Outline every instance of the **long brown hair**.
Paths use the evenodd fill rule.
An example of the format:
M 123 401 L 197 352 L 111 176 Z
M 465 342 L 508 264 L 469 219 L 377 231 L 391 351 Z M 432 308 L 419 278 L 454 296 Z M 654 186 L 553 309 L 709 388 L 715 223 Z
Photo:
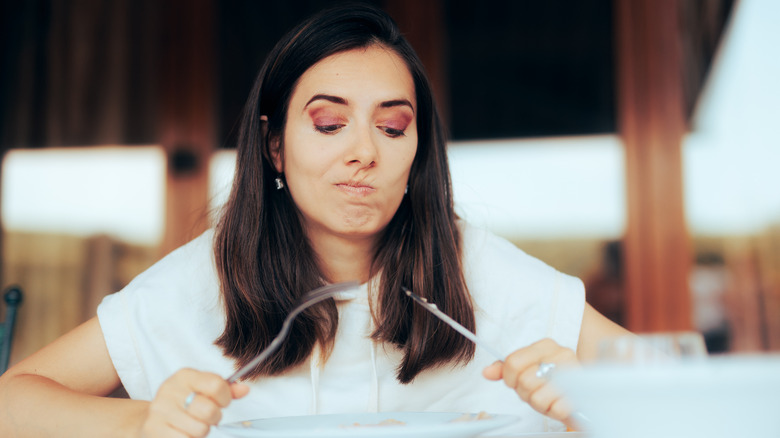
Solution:
M 298 210 L 287 190 L 276 190 L 269 138 L 281 139 L 290 98 L 301 75 L 318 61 L 339 52 L 377 44 L 395 51 L 405 61 L 416 86 L 418 147 L 410 172 L 408 193 L 382 235 L 369 274 L 380 278 L 374 315 L 376 326 L 372 336 L 375 341 L 392 343 L 404 352 L 397 374 L 399 382 L 408 383 L 424 370 L 446 364 L 468 362 L 474 356 L 474 345 L 406 298 L 401 288 L 405 286 L 438 305 L 446 313 L 474 331 L 475 325 L 473 308 L 461 268 L 461 240 L 454 209 L 446 150 L 446 139 L 422 64 L 391 18 L 382 11 L 362 4 L 322 11 L 288 33 L 272 50 L 259 74 L 245 107 L 238 138 L 236 172 L 230 196 L 216 229 L 215 257 L 226 316 L 225 330 L 215 343 L 240 366 L 249 362 L 278 332 L 284 318 L 302 294 L 324 283 L 316 256 L 305 234 Z M 249 374 L 249 378 L 279 374 L 305 361 L 317 343 L 327 352 L 333 345 L 339 318 L 333 299 L 307 309 L 293 323 L 289 339 L 274 355 Z

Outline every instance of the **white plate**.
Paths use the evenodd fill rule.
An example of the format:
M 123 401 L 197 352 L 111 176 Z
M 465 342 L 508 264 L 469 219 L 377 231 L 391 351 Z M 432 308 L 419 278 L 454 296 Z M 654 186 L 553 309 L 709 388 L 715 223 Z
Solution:
M 220 431 L 235 437 L 251 437 L 255 438 L 268 437 L 284 438 L 357 437 L 442 438 L 468 438 L 515 423 L 520 418 L 509 415 L 491 415 L 488 419 L 461 421 L 452 421 L 464 415 L 458 413 L 413 412 L 387 412 L 383 413 L 356 413 L 272 418 L 234 423 L 219 426 Z M 396 420 L 405 424 L 378 425 L 385 420 Z
M 591 438 L 591 435 L 584 432 L 538 432 L 534 433 L 513 433 L 505 435 L 498 434 L 496 435 L 485 436 L 485 438 Z

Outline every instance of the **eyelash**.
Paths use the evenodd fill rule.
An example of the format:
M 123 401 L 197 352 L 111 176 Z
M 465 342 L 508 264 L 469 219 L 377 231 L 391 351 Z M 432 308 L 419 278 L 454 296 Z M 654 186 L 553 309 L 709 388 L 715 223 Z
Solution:
M 381 130 L 385 132 L 388 136 L 392 138 L 396 138 L 405 136 L 405 130 L 387 127 L 380 127 Z
M 331 135 L 336 133 L 346 125 L 334 124 L 332 125 L 315 125 L 315 130 L 319 132 L 327 135 Z M 380 125 L 379 129 L 381 130 L 391 138 L 396 138 L 405 136 L 405 130 L 387 127 L 381 127 Z
M 315 130 L 321 133 L 326 134 L 334 134 L 339 130 L 346 125 L 334 124 L 332 125 L 315 125 Z

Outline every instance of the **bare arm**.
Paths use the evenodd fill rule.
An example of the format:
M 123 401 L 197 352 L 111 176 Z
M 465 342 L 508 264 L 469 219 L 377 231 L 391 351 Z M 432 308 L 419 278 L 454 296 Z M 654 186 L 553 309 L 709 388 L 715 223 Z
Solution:
M 0 377 L 0 437 L 202 437 L 207 435 L 211 425 L 217 424 L 221 418 L 221 409 L 227 406 L 233 398 L 239 398 L 247 393 L 248 387 L 241 384 L 230 385 L 218 375 L 189 369 L 180 370 L 164 382 L 151 402 L 105 397 L 121 384 L 109 355 L 97 317 L 93 318 L 35 354 L 16 365 Z M 183 404 L 191 393 L 196 395 L 187 406 Z
M 140 427 L 147 410 L 149 403 L 140 401 L 104 398 L 121 384 L 109 356 L 98 321 L 93 318 L 35 354 L 10 369 L 0 377 L 0 435 L 5 437 L 46 436 L 74 437 L 105 436 L 139 436 Z
M 586 303 L 578 342 L 577 355 L 580 362 L 589 362 L 594 361 L 597 357 L 599 344 L 602 340 L 607 338 L 631 334 L 632 333 L 607 318 L 593 308 L 590 304 Z

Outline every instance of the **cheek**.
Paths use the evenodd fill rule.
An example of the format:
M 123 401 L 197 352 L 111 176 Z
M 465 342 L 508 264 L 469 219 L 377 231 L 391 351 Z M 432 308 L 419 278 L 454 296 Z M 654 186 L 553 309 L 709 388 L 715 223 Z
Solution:
M 404 152 L 401 156 L 405 170 L 405 173 L 409 173 L 410 171 L 418 150 L 417 140 L 416 136 L 411 136 L 410 140 L 414 140 L 405 148 Z
M 331 148 L 326 147 L 318 142 L 316 138 L 298 133 L 288 136 L 289 140 L 285 146 L 285 153 L 284 168 L 285 174 L 288 180 L 310 180 L 319 178 L 325 175 L 329 168 L 333 167 L 333 162 L 335 158 Z
M 298 154 L 292 153 L 286 156 L 285 165 L 285 174 L 288 180 L 293 182 L 309 180 L 321 174 L 320 166 L 315 154 Z

